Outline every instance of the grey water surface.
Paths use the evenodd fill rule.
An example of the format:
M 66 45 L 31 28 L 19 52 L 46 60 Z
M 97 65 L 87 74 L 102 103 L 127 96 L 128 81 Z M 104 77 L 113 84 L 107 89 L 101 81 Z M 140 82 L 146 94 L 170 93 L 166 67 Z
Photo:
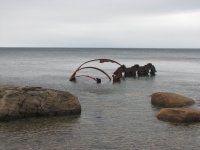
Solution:
M 189 149 L 198 150 L 200 146 L 200 123 L 170 123 L 157 120 L 156 116 L 161 108 L 151 105 L 151 94 L 158 91 L 169 92 L 174 92 L 191 98 L 195 100 L 195 104 L 190 107 L 200 110 L 200 49 L 115 49 L 63 48 L 0 48 L 0 84 L 7 84 L 27 86 L 40 86 L 46 88 L 56 89 L 70 92 L 77 95 L 82 107 L 81 115 L 56 117 L 31 118 L 6 122 L 0 122 L 0 149 L 8 150 L 15 149 L 95 149 L 125 149 L 150 149 L 154 150 L 158 149 Z M 112 83 L 103 73 L 90 69 L 85 69 L 77 73 L 77 75 L 83 74 L 97 77 L 102 79 L 102 84 L 97 84 L 94 80 L 83 77 L 77 78 L 76 82 L 70 82 L 69 78 L 79 65 L 86 61 L 99 58 L 106 58 L 114 60 L 129 67 L 135 64 L 144 65 L 151 62 L 156 67 L 157 71 L 156 76 L 136 77 L 123 78 L 120 83 Z M 92 62 L 84 65 L 87 66 L 95 66 L 100 68 L 106 72 L 111 76 L 118 66 L 117 64 L 107 63 Z

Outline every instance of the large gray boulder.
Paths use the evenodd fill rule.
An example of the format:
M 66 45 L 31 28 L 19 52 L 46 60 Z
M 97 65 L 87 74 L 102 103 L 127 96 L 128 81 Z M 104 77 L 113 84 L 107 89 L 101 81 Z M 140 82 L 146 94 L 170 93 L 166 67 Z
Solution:
M 164 108 L 158 113 L 157 118 L 160 120 L 172 122 L 193 122 L 200 121 L 200 111 L 190 108 Z
M 4 85 L 0 85 L 0 120 L 5 120 L 15 118 L 22 118 L 34 116 L 46 116 L 59 115 L 80 114 L 81 112 L 81 106 L 76 96 L 68 92 L 61 91 L 49 89 L 45 89 L 40 87 L 24 87 L 16 86 Z
M 173 93 L 163 92 L 156 92 L 158 93 L 153 93 L 151 96 L 151 103 L 155 105 L 171 108 L 172 107 L 181 107 L 193 104 L 195 103 L 193 99 L 183 96 Z

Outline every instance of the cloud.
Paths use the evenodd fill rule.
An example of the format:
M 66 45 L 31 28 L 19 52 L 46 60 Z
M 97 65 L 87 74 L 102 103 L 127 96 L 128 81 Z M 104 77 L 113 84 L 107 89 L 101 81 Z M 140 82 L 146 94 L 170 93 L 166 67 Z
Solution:
M 36 0 L 32 1 L 18 0 L 4 0 L 0 2 L 0 46 L 13 46 L 56 47 L 184 47 L 199 48 L 200 46 L 199 40 L 200 24 L 199 18 L 200 14 L 200 1 L 196 0 L 189 1 L 187 0 L 153 0 L 149 1 L 145 0 L 127 0 L 123 1 L 119 0 L 74 0 L 69 1 L 61 0 L 57 1 L 53 0 L 43 1 Z

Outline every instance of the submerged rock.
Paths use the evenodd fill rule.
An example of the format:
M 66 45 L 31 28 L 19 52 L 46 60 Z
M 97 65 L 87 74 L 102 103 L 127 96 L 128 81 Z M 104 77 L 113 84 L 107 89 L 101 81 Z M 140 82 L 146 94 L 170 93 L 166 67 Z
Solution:
M 193 122 L 200 121 L 200 111 L 189 108 L 164 108 L 158 113 L 157 118 L 160 120 L 174 122 Z
M 156 92 L 158 93 L 153 93 L 151 96 L 151 103 L 155 105 L 166 107 L 180 107 L 193 104 L 195 103 L 193 99 L 183 96 L 173 93 L 163 92 Z
M 22 118 L 34 116 L 43 116 L 62 115 L 77 114 L 81 113 L 81 106 L 76 96 L 68 92 L 61 91 L 49 89 L 45 89 L 40 87 L 22 87 L 18 86 L 0 85 L 0 120 L 6 120 L 14 118 Z

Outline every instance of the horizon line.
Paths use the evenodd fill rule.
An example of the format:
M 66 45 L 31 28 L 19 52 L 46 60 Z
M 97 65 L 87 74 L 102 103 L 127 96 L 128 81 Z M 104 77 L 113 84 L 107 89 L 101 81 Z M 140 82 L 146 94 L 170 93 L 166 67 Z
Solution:
M 80 48 L 84 49 L 88 48 L 86 49 L 200 49 L 200 48 L 157 48 L 153 47 L 147 48 L 141 48 L 137 47 L 133 48 L 125 47 L 43 47 L 45 46 L 37 47 L 23 47 L 25 46 L 20 47 L 16 46 L 18 47 L 10 46 L 12 47 L 0 47 L 1 48 L 65 48 L 78 49 L 82 49 Z

